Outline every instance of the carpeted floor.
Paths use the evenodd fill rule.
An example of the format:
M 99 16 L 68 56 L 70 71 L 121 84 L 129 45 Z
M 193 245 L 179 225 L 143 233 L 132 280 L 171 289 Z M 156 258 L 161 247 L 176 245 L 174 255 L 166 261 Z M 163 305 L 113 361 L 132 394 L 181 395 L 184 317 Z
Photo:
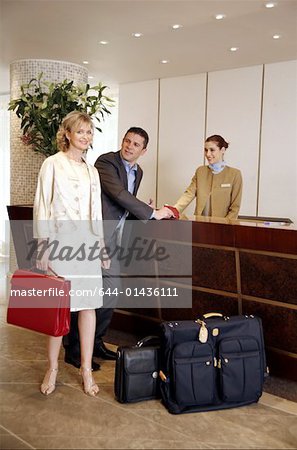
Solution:
M 271 375 L 265 379 L 264 387 L 264 391 L 266 392 L 297 403 L 297 382 L 277 377 Z M 105 338 L 105 342 L 113 344 L 119 346 L 124 346 L 135 345 L 139 339 L 140 339 L 144 336 L 136 336 L 132 334 L 126 333 L 118 330 L 110 329 Z
M 271 394 L 293 401 L 297 403 L 297 382 L 290 380 L 277 377 L 273 376 L 269 376 L 265 381 L 264 386 L 264 391 Z

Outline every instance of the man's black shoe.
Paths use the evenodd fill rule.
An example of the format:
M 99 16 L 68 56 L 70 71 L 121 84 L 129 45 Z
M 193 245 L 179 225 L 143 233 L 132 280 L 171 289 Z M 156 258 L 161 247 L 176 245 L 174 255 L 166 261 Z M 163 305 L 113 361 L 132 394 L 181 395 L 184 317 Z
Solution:
M 103 342 L 100 344 L 95 344 L 93 354 L 93 356 L 101 358 L 107 360 L 116 360 L 116 353 L 113 351 L 108 349 Z
M 67 363 L 72 365 L 77 368 L 80 368 L 81 364 L 79 359 L 72 356 L 68 355 L 65 353 L 64 361 Z M 100 364 L 92 360 L 92 367 L 93 371 L 98 371 L 100 368 Z

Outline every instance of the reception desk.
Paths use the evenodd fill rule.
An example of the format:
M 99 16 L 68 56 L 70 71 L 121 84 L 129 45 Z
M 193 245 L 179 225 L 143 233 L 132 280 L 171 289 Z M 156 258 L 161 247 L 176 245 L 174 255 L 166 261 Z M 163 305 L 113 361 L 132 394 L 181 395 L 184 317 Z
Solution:
M 191 244 L 192 252 L 192 277 L 191 286 L 187 285 L 181 288 L 182 282 L 172 283 L 185 291 L 192 289 L 192 308 L 160 308 L 142 310 L 136 309 L 116 309 L 112 321 L 112 327 L 141 335 L 154 333 L 161 321 L 172 321 L 194 319 L 207 312 L 214 311 L 230 316 L 236 314 L 253 314 L 262 318 L 268 363 L 271 374 L 297 380 L 297 229 L 294 224 L 282 225 L 275 223 L 264 224 L 263 222 L 190 217 L 187 223 L 191 222 L 192 234 L 191 242 L 186 242 L 180 228 L 176 230 L 176 221 L 170 221 L 162 237 L 162 227 L 155 237 L 162 243 L 172 242 L 176 248 Z M 176 253 L 183 254 L 182 250 Z
M 191 217 L 187 220 L 167 221 L 166 227 L 160 226 L 156 220 L 153 228 L 143 225 L 143 233 L 153 233 L 157 242 L 173 246 L 178 259 L 184 255 L 183 248 L 190 249 L 191 263 L 191 277 L 186 280 L 165 281 L 166 286 L 178 286 L 180 292 L 184 292 L 185 298 L 191 294 L 193 306 L 184 308 L 180 303 L 179 308 L 163 307 L 161 298 L 153 308 L 117 308 L 114 313 L 111 327 L 141 336 L 154 333 L 161 321 L 173 321 L 198 318 L 207 312 L 216 311 L 228 316 L 238 314 L 250 314 L 262 317 L 268 364 L 272 374 L 290 379 L 297 380 L 297 227 L 293 224 L 283 225 L 270 223 L 266 225 L 262 222 Z M 25 219 L 26 233 L 12 230 L 18 258 L 18 247 L 30 237 L 28 221 L 32 219 L 32 208 L 28 206 L 8 206 L 10 220 Z M 160 286 L 158 263 L 152 265 L 156 285 Z M 29 267 L 30 263 L 18 259 L 18 265 Z M 125 273 L 123 280 L 124 287 L 131 282 Z M 183 224 L 191 232 L 183 233 Z

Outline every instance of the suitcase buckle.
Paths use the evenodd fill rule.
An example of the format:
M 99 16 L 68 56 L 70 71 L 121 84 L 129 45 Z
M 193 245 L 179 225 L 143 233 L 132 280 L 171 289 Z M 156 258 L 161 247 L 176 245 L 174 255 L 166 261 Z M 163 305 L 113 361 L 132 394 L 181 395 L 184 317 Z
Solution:
M 162 381 L 165 382 L 167 381 L 167 378 L 162 370 L 160 370 L 159 373 L 159 375 Z

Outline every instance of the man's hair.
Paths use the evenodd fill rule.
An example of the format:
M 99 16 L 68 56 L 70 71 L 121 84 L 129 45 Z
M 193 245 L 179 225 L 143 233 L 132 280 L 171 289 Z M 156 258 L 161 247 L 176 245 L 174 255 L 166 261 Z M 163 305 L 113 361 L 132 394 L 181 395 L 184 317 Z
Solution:
M 147 132 L 143 129 L 139 127 L 132 127 L 130 128 L 129 128 L 124 137 L 124 140 L 127 135 L 127 134 L 131 132 L 132 133 L 136 134 L 140 136 L 144 139 L 144 148 L 148 148 L 147 147 L 149 141 L 149 137 Z

